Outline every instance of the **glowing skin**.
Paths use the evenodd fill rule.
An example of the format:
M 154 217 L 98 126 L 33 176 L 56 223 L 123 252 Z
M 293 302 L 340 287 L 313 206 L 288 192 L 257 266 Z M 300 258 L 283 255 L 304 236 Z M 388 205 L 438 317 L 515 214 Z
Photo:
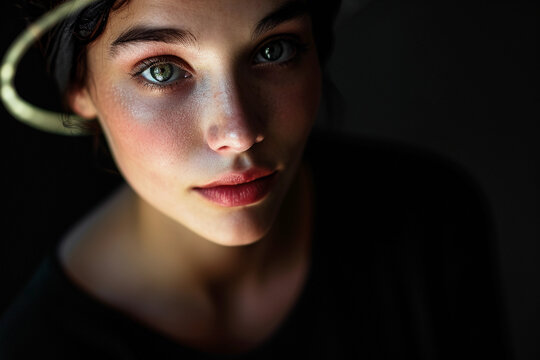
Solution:
M 62 243 L 60 251 L 61 261 L 73 279 L 94 296 L 183 343 L 203 349 L 238 351 L 254 346 L 270 335 L 284 319 L 298 297 L 308 273 L 312 210 L 310 180 L 300 159 L 315 117 L 320 97 L 320 70 L 309 16 L 269 16 L 279 9 L 296 7 L 286 0 L 152 0 L 131 0 L 127 5 L 111 13 L 105 32 L 87 48 L 88 77 L 86 86 L 70 94 L 72 109 L 85 118 L 98 117 L 119 168 L 130 186 L 121 190 L 77 227 Z M 204 190 L 208 185 L 239 182 L 272 173 L 272 182 L 238 186 L 247 192 L 239 195 L 234 188 Z M 169 29 L 142 40 L 139 27 Z M 180 28 L 189 32 L 177 33 Z
M 315 117 L 320 95 L 320 72 L 308 16 L 295 17 L 253 39 L 253 29 L 260 20 L 282 5 L 285 1 L 225 1 L 221 0 L 189 1 L 135 1 L 113 13 L 104 34 L 88 48 L 89 85 L 74 97 L 73 106 L 82 115 L 87 117 L 98 116 L 118 166 L 128 183 L 142 199 L 189 230 L 213 242 L 229 246 L 250 244 L 259 240 L 268 232 L 296 173 L 304 144 Z M 269 195 L 256 204 L 229 208 L 217 205 L 200 196 L 193 188 L 210 182 L 218 176 L 233 171 L 243 171 L 256 166 L 278 171 L 278 178 Z M 197 39 L 190 42 L 173 42 L 141 41 L 122 44 L 111 51 L 111 43 L 133 25 L 161 28 L 188 29 Z M 165 87 L 153 84 L 152 70 L 160 80 L 175 72 L 176 79 Z M 141 67 L 141 61 L 156 58 L 167 66 L 158 69 Z M 261 62 L 261 54 L 281 54 L 276 61 Z M 281 43 L 271 48 L 264 48 L 270 38 Z

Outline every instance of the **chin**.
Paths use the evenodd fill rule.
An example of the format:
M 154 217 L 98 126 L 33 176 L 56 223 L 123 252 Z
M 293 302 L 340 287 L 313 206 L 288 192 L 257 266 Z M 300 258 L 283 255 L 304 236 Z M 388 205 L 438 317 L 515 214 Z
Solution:
M 209 239 L 209 240 L 218 245 L 226 247 L 239 247 L 251 245 L 256 243 L 264 236 L 254 237 L 245 236 L 240 238 L 238 237 L 231 237 L 227 238 L 223 237 L 217 237 L 213 239 Z
M 206 234 L 201 234 L 210 241 L 219 245 L 231 247 L 241 246 L 245 246 L 259 242 L 263 238 L 269 233 L 275 218 L 274 214 L 263 216 L 258 216 L 257 211 L 254 215 L 253 213 L 247 214 L 240 210 L 239 214 L 235 214 L 228 219 L 218 220 L 213 228 L 207 228 Z

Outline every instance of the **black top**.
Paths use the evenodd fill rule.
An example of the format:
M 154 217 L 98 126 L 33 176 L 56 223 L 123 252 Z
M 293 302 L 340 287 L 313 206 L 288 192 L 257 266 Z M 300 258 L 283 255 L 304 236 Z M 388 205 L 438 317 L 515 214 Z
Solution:
M 255 350 L 241 356 L 210 355 L 181 345 L 97 300 L 80 288 L 67 277 L 55 253 L 46 257 L 30 283 L 4 315 L 0 324 L 0 359 L 50 358 L 59 359 L 280 359 L 296 356 L 303 359 L 510 359 L 503 308 L 500 296 L 496 254 L 489 216 L 482 195 L 466 175 L 449 161 L 402 146 L 380 143 L 365 139 L 349 139 L 339 136 L 312 134 L 305 156 L 313 171 L 316 191 L 314 233 L 311 268 L 301 296 L 278 331 Z

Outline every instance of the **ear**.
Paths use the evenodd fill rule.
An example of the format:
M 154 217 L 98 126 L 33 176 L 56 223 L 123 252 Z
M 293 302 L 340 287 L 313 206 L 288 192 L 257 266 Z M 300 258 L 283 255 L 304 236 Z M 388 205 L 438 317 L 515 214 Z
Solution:
M 68 102 L 71 109 L 78 115 L 86 119 L 95 119 L 97 116 L 97 110 L 91 97 L 86 87 L 82 87 L 80 88 L 71 90 L 68 94 Z

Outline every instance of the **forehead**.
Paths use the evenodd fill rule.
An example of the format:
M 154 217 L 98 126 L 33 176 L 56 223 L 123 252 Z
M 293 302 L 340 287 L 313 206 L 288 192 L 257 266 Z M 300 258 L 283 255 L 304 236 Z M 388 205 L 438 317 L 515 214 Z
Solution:
M 176 27 L 189 28 L 195 33 L 203 34 L 217 28 L 221 31 L 225 29 L 232 30 L 252 26 L 258 22 L 266 15 L 279 8 L 291 3 L 300 3 L 304 1 L 278 0 L 151 0 L 129 0 L 125 5 L 110 14 L 109 22 L 112 32 L 119 31 L 135 24 L 143 24 L 158 27 Z

